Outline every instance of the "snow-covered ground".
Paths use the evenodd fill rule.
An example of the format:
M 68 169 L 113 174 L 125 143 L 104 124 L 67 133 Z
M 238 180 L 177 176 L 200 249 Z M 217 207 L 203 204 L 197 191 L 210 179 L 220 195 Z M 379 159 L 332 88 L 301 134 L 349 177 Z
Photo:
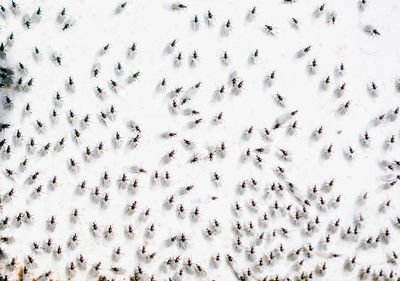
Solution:
M 0 237 L 14 237 L 10 243 L 2 238 L 0 247 L 6 255 L 0 257 L 1 273 L 16 281 L 26 265 L 28 280 L 51 271 L 50 280 L 89 280 L 105 276 L 106 280 L 127 280 L 134 275 L 141 280 L 246 280 L 309 280 L 354 280 L 359 279 L 396 280 L 400 278 L 395 255 L 400 254 L 398 204 L 400 198 L 396 176 L 399 172 L 399 133 L 396 109 L 400 98 L 398 86 L 400 55 L 398 46 L 400 33 L 399 4 L 396 0 L 368 0 L 362 11 L 357 0 L 297 1 L 185 1 L 186 8 L 174 10 L 175 1 L 129 0 L 124 8 L 117 9 L 124 2 L 87 0 L 77 1 L 16 1 L 20 13 L 14 14 L 9 1 L 0 1 L 8 14 L 0 20 L 0 37 L 7 53 L 0 65 L 14 69 L 14 86 L 0 89 L 2 102 L 8 97 L 14 102 L 12 108 L 0 107 L 0 121 L 11 125 L 0 133 L 0 141 L 6 138 L 0 161 L 1 220 L 10 217 L 9 223 L 0 230 Z M 126 230 L 130 224 L 136 236 L 129 240 Z M 95 155 L 100 141 L 105 145 L 102 155 Z M 37 150 L 29 152 L 30 138 L 35 140 Z M 134 214 L 127 212 L 127 206 L 136 202 Z M 21 76 L 24 90 L 18 91 L 16 84 Z M 78 260 L 81 253 L 87 264 L 85 270 Z M 165 203 L 172 194 L 175 202 L 168 208 Z M 322 125 L 323 132 L 317 140 L 313 135 Z M 53 215 L 56 229 L 50 230 L 48 225 Z M 324 10 L 318 18 L 315 11 L 325 3 Z M 81 124 L 88 113 L 90 120 L 86 128 Z M 218 253 L 221 259 L 218 267 L 212 262 Z M 51 237 L 52 249 L 46 252 L 46 242 Z M 366 33 L 366 27 L 378 31 L 380 35 Z M 63 137 L 66 143 L 61 151 L 57 144 Z M 32 16 L 40 6 L 42 14 L 40 18 Z M 122 251 L 119 259 L 113 253 L 119 246 Z M 192 217 L 196 206 L 200 214 L 197 220 Z M 98 227 L 97 238 L 92 230 L 93 221 Z M 15 269 L 8 266 L 13 258 L 17 259 Z M 112 238 L 105 234 L 111 225 L 113 230 Z M 76 208 L 79 212 L 75 220 L 70 217 Z M 332 152 L 328 158 L 325 151 L 331 144 Z M 99 98 L 97 87 L 102 89 L 104 99 Z M 77 237 L 76 245 L 69 240 L 75 233 Z M 282 105 L 276 100 L 277 94 L 284 98 Z M 32 18 L 27 29 L 25 14 Z M 95 66 L 99 68 L 97 78 L 92 74 Z M 28 164 L 25 170 L 20 164 L 25 158 Z M 16 140 L 17 129 L 22 133 L 22 139 Z M 151 236 L 147 231 L 152 224 L 155 230 Z M 35 46 L 42 56 L 35 59 Z M 180 65 L 175 61 L 180 52 L 182 57 Z M 362 142 L 366 131 L 371 140 Z M 90 159 L 85 159 L 86 148 L 90 150 Z M 37 120 L 44 125 L 42 132 L 37 126 Z M 54 102 L 57 91 L 62 102 Z M 242 212 L 234 212 L 236 201 Z M 82 181 L 86 183 L 84 191 L 79 191 Z M 67 87 L 70 76 L 75 86 Z M 265 138 L 265 127 L 270 133 L 270 139 Z M 25 73 L 18 68 L 21 62 L 26 69 Z M 32 113 L 24 112 L 28 102 Z M 92 269 L 101 261 L 99 272 Z M 212 14 L 212 22 L 206 17 L 209 10 Z M 314 58 L 318 66 L 310 70 Z M 132 139 L 138 136 L 136 145 L 132 147 Z M 126 186 L 120 182 L 125 172 Z M 31 90 L 26 84 L 34 78 Z M 222 111 L 221 122 L 214 121 Z M 326 184 L 334 178 L 331 190 Z M 57 259 L 57 246 L 63 250 Z M 71 169 L 71 158 L 78 165 Z M 55 175 L 58 185 L 50 184 Z M 331 226 L 339 219 L 337 230 Z M 8 38 L 12 32 L 14 37 L 13 44 Z M 180 242 L 183 233 L 188 242 Z M 343 62 L 344 72 L 337 71 Z M 52 118 L 53 108 L 59 117 Z M 114 90 L 111 80 L 119 84 Z M 122 141 L 114 140 L 118 132 Z M 59 17 L 65 7 L 65 18 Z M 42 149 L 50 142 L 48 152 Z M 92 194 L 99 189 L 98 199 Z M 181 204 L 185 211 L 178 215 Z M 362 274 L 370 266 L 370 274 Z M 105 171 L 110 180 L 103 180 Z M 76 269 L 70 272 L 71 261 Z M 170 131 L 177 135 L 165 137 Z M 12 188 L 16 194 L 7 196 Z M 269 219 L 263 223 L 264 212 Z M 255 6 L 254 16 L 248 16 Z M 14 172 L 9 177 L 6 168 Z M 34 194 L 40 185 L 42 192 Z M 193 23 L 196 15 L 200 24 Z M 177 46 L 169 47 L 174 39 Z M 160 179 L 153 178 L 156 170 Z M 26 210 L 33 216 L 29 221 Z M 300 52 L 310 46 L 309 52 Z M 193 61 L 193 52 L 199 57 Z M 185 139 L 193 144 L 187 147 Z M 130 52 L 133 43 L 136 51 Z

